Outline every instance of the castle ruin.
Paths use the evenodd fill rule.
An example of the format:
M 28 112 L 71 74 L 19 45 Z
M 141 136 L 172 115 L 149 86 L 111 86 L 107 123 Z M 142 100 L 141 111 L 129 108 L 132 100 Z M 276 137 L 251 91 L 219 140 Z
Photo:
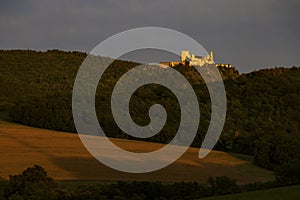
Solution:
M 181 61 L 179 62 L 160 62 L 160 64 L 171 67 L 174 67 L 180 64 L 184 65 L 193 66 L 203 66 L 206 64 L 214 64 L 218 67 L 232 68 L 230 64 L 215 64 L 214 59 L 213 53 L 214 52 L 210 51 L 209 55 L 203 57 L 201 56 L 195 56 L 194 54 L 190 54 L 190 52 L 186 50 L 182 51 L 181 52 Z

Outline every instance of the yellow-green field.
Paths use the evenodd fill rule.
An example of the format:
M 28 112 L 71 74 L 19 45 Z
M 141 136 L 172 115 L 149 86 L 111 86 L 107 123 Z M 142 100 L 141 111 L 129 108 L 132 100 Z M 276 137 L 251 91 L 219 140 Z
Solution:
M 238 183 L 242 184 L 252 182 L 274 180 L 272 172 L 258 167 L 251 163 L 251 157 L 242 155 L 226 153 L 217 151 L 212 151 L 207 157 L 201 160 L 197 158 L 199 149 L 195 148 L 190 148 L 179 160 L 167 167 L 158 171 L 144 174 L 130 174 L 117 171 L 105 166 L 92 157 L 83 146 L 77 134 L 67 133 L 29 127 L 12 123 L 0 122 L 0 177 L 6 179 L 11 175 L 20 173 L 25 169 L 36 164 L 43 166 L 47 171 L 49 176 L 57 180 L 94 180 L 98 181 L 135 180 L 162 181 L 162 182 L 185 181 L 190 181 L 205 182 L 209 176 L 227 176 L 238 180 Z M 136 152 L 140 152 L 149 151 L 160 148 L 163 144 L 152 143 L 119 139 L 112 139 L 113 142 L 124 149 Z
M 213 197 L 202 199 L 205 200 L 299 200 L 300 198 L 300 185 L 296 185 L 298 186 L 293 186 L 277 188 L 259 191 L 249 192 L 237 194 L 220 196 L 218 197 Z

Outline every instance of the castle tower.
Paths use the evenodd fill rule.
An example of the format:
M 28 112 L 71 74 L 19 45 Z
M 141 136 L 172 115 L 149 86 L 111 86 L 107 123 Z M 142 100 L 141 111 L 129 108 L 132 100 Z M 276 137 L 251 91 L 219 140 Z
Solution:
M 181 62 L 183 63 L 189 59 L 190 57 L 189 51 L 181 51 Z
M 210 51 L 210 55 L 209 53 L 211 61 L 214 61 L 213 52 L 214 51 Z

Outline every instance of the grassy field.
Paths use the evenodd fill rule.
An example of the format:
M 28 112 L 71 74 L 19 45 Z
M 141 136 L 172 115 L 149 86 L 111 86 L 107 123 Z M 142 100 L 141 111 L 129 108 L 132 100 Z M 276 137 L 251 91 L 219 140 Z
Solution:
M 242 193 L 238 194 L 228 195 L 217 197 L 213 197 L 202 199 L 205 200 L 255 200 L 299 200 L 300 198 L 300 185 L 296 185 L 298 186 L 293 186 L 278 188 L 271 189 L 259 191 Z
M 6 179 L 11 175 L 20 173 L 25 169 L 36 164 L 43 166 L 47 171 L 49 176 L 57 180 L 88 181 L 95 181 L 108 182 L 120 180 L 140 180 L 169 182 L 180 181 L 190 181 L 205 182 L 209 176 L 226 176 L 237 179 L 240 184 L 252 182 L 274 180 L 272 172 L 258 167 L 251 163 L 252 157 L 216 151 L 212 151 L 207 157 L 201 160 L 197 158 L 199 149 L 195 148 L 191 148 L 179 159 L 174 163 L 167 167 L 158 171 L 144 174 L 130 174 L 117 171 L 105 166 L 92 157 L 83 146 L 77 134 L 73 134 L 29 127 L 21 125 L 4 122 L 0 122 L 0 177 Z M 136 152 L 150 151 L 156 149 L 161 148 L 164 144 L 150 143 L 118 139 L 112 139 L 113 142 L 124 149 Z

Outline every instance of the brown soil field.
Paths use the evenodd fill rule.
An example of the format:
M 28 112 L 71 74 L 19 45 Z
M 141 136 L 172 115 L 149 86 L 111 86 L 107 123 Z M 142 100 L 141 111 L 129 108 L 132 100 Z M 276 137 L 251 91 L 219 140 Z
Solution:
M 159 181 L 164 182 L 189 181 L 206 182 L 208 177 L 227 176 L 236 179 L 241 184 L 252 182 L 261 182 L 275 179 L 272 172 L 255 166 L 252 162 L 252 157 L 243 155 L 228 153 L 217 151 L 212 151 L 203 159 L 198 158 L 199 149 L 195 148 L 189 148 L 188 151 L 175 162 L 168 166 L 160 170 L 153 172 L 141 174 L 136 174 L 121 172 L 110 168 L 102 164 L 90 155 L 83 145 L 77 134 L 41 129 L 5 122 L 0 122 L 0 178 L 8 179 L 10 175 L 21 173 L 25 169 L 37 164 L 45 168 L 49 176 L 57 180 L 96 181 L 115 181 L 119 180 L 128 181 L 132 180 L 143 181 Z M 122 148 L 130 151 L 137 152 L 152 151 L 150 150 L 161 148 L 163 144 L 145 142 L 119 139 L 110 139 L 116 144 Z

